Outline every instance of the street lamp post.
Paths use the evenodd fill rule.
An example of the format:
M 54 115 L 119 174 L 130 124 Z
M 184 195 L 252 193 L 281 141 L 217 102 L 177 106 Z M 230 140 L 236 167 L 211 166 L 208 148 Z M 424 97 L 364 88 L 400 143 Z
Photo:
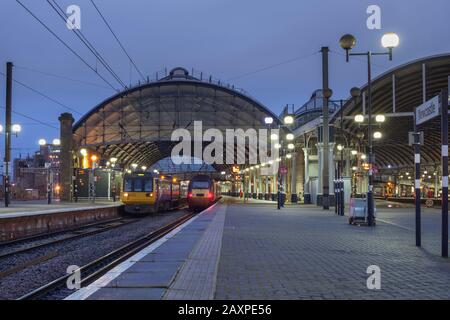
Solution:
M 339 109 L 340 119 L 340 130 L 341 144 L 338 145 L 337 148 L 340 154 L 340 160 L 338 161 L 337 172 L 337 179 L 335 179 L 338 195 L 335 194 L 336 202 L 337 206 L 334 210 L 340 215 L 344 216 L 344 182 L 343 180 L 344 162 L 343 154 L 344 150 L 344 127 L 343 108 L 344 104 L 350 101 L 355 101 L 360 95 L 360 89 L 354 86 L 350 91 L 350 93 L 352 98 L 349 100 L 342 100 L 344 99 L 336 100 L 328 100 L 328 102 L 335 103 L 339 102 L 340 110 Z
M 111 157 L 109 161 L 111 164 L 112 171 L 111 172 L 111 179 L 112 185 L 111 192 L 113 200 L 113 202 L 116 202 L 117 193 L 116 184 L 116 180 L 115 167 L 118 160 L 116 157 Z
M 5 145 L 5 175 L 4 179 L 5 197 L 5 207 L 8 207 L 11 201 L 10 196 L 11 193 L 10 188 L 11 187 L 9 173 L 9 166 L 11 158 L 11 133 L 15 135 L 17 137 L 19 133 L 20 133 L 22 128 L 20 124 L 16 124 L 11 125 L 10 123 L 9 127 L 10 129 L 8 135 L 7 132 L 9 131 L 5 131 L 5 140 L 7 135 L 8 137 L 9 135 L 9 143 Z M 0 126 L 0 132 L 4 131 L 3 130 L 3 126 L 1 124 Z M 5 126 L 8 127 L 8 125 Z
M 286 135 L 285 139 L 280 140 L 282 154 L 280 156 L 282 160 L 283 172 L 279 171 L 279 177 L 278 200 L 278 210 L 280 207 L 284 207 L 286 193 L 284 189 L 283 175 L 286 175 L 287 167 L 287 163 L 284 159 L 292 156 L 286 153 L 286 148 L 292 151 L 295 147 L 294 143 L 290 143 L 286 146 L 284 142 L 287 141 L 291 141 L 295 138 L 292 133 Z M 279 125 L 279 129 L 283 128 L 281 127 L 289 128 L 294 125 L 295 119 L 295 115 L 286 114 L 283 119 L 283 125 Z M 281 191 L 285 192 L 283 198 Z
M 7 62 L 6 90 L 6 95 L 5 122 L 5 159 L 4 157 L 5 166 L 4 189 L 5 193 L 4 197 L 5 207 L 9 207 L 10 197 L 10 192 L 9 169 L 9 165 L 11 158 L 10 151 L 11 153 L 11 124 L 12 102 L 12 76 L 13 62 Z
M 276 183 L 277 187 L 277 194 L 276 198 L 277 200 L 277 208 L 279 211 L 281 207 L 280 198 L 280 193 L 281 179 L 280 170 L 278 170 L 277 175 Z M 280 131 L 279 130 L 281 126 L 279 124 L 278 126 L 278 134 L 272 133 L 271 132 L 270 137 L 271 143 L 274 143 L 279 140 Z M 267 117 L 264 119 L 266 126 L 267 124 L 268 129 L 272 129 L 273 119 L 272 117 Z M 282 149 L 281 140 L 279 144 L 278 141 L 275 146 L 276 149 Z M 244 197 L 244 203 L 245 201 L 245 195 Z M 275 182 L 274 180 L 274 184 L 275 186 Z
M 284 171 L 284 166 L 283 162 L 280 162 L 281 167 L 278 167 L 276 185 L 277 183 L 277 194 L 276 198 L 277 202 L 277 209 L 280 210 L 282 206 L 281 195 L 282 180 L 282 176 L 281 169 L 283 168 Z M 271 134 L 271 141 L 273 142 L 277 141 L 275 147 L 280 153 L 279 155 L 281 160 L 282 158 L 283 160 L 284 152 L 283 140 L 280 139 L 280 131 L 281 125 L 278 125 L 278 134 Z
M 329 167 L 329 109 L 328 102 L 329 104 L 329 99 L 332 95 L 332 90 L 329 89 L 329 66 L 328 59 L 329 47 L 321 47 L 322 57 L 322 82 L 323 104 L 322 138 L 323 146 L 323 156 L 322 183 L 322 204 L 324 210 L 329 210 L 329 174 L 330 176 Z
M 282 127 L 288 128 L 295 124 L 295 116 L 290 114 L 284 115 L 283 125 L 279 124 L 278 127 L 278 134 L 271 134 L 270 138 L 272 142 L 278 141 L 275 146 L 276 149 L 280 150 L 280 159 L 284 159 L 285 153 L 285 147 L 283 141 L 285 140 L 280 139 L 281 131 Z M 281 190 L 283 186 L 283 181 L 282 177 L 283 173 L 281 171 L 281 166 L 277 173 L 277 210 L 281 209 L 284 205 L 284 200 L 283 202 Z M 273 123 L 273 118 L 267 116 L 264 121 L 270 130 Z M 286 141 L 291 141 L 295 138 L 292 133 L 288 133 L 286 136 Z M 283 172 L 286 168 L 286 164 L 284 161 L 279 163 L 283 168 Z M 294 145 L 291 143 L 289 143 L 289 146 Z
M 323 154 L 322 183 L 322 205 L 324 210 L 329 210 L 329 155 L 329 104 L 333 91 L 328 88 L 328 81 L 326 81 L 327 84 L 325 89 L 323 89 L 323 103 L 322 134 L 323 150 Z M 325 68 L 327 71 L 328 67 Z
M 97 157 L 96 155 L 92 155 L 91 157 L 92 165 L 90 184 L 91 198 L 92 196 L 92 203 L 95 203 L 96 199 L 96 177 L 95 172 L 97 164 Z
M 390 60 L 392 60 L 392 54 L 393 48 L 397 47 L 399 43 L 399 37 L 394 33 L 386 33 L 381 40 L 383 47 L 387 48 L 388 52 L 374 52 L 370 51 L 357 53 L 349 53 L 350 50 L 353 49 L 356 44 L 356 39 L 353 35 L 347 34 L 341 37 L 340 41 L 340 45 L 346 52 L 346 61 L 349 62 L 349 56 L 366 56 L 367 58 L 368 91 L 368 133 L 369 155 L 368 163 L 369 165 L 369 179 L 367 197 L 367 206 L 368 210 L 367 215 L 368 225 L 372 227 L 374 220 L 374 211 L 373 188 L 373 151 L 372 130 L 371 126 L 372 118 L 372 69 L 371 64 L 372 56 L 379 55 L 388 55 Z
M 52 203 L 53 191 L 54 173 L 52 170 L 52 164 L 53 166 L 52 159 L 48 164 L 47 173 L 46 171 L 47 185 L 47 203 L 50 204 Z M 58 147 L 62 144 L 61 143 L 60 139 L 54 138 L 51 144 L 49 142 L 49 145 L 45 139 L 39 139 L 38 143 L 40 147 L 47 147 L 49 148 L 54 147 Z

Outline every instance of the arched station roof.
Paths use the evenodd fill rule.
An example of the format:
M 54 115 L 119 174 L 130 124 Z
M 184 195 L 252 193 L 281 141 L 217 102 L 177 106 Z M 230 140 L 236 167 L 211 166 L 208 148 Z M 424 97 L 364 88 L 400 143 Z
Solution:
M 140 85 L 110 97 L 92 109 L 75 124 L 73 130 L 73 136 L 76 148 L 86 147 L 97 151 L 106 158 L 115 157 L 123 164 L 128 165 L 135 163 L 149 167 L 158 161 L 171 155 L 172 147 L 177 143 L 171 142 L 171 133 L 178 128 L 184 128 L 190 131 L 193 137 L 194 121 L 202 121 L 203 132 L 208 129 L 213 128 L 221 130 L 225 136 L 225 129 L 253 129 L 267 128 L 263 120 L 270 115 L 274 120 L 274 125 L 279 123 L 278 117 L 261 103 L 244 93 L 231 87 L 193 77 L 185 68 L 174 68 L 168 76 L 157 81 Z M 214 166 L 219 170 L 224 170 L 227 166 Z
M 423 103 L 423 69 L 425 70 L 426 100 L 438 95 L 442 89 L 447 87 L 450 74 L 450 54 L 433 56 L 413 61 L 389 71 L 372 80 L 372 115 L 385 114 L 389 115 L 379 129 L 383 134 L 383 138 L 378 141 L 374 140 L 375 163 L 381 168 L 396 167 L 413 167 L 413 154 L 412 147 L 408 145 L 408 132 L 413 131 L 413 109 Z M 441 141 L 440 130 L 440 118 L 420 126 L 419 130 L 424 131 L 425 141 L 422 151 L 422 162 L 426 165 L 434 166 L 440 164 L 440 145 Z M 359 130 L 364 130 L 367 138 L 367 129 L 363 126 L 359 127 L 353 120 L 354 115 L 363 113 L 363 95 L 355 101 L 349 100 L 344 106 L 343 112 L 344 118 L 344 128 L 348 128 L 350 134 L 353 138 Z M 338 112 L 333 120 L 336 126 L 340 126 L 340 118 Z M 367 92 L 367 84 L 361 88 L 361 92 Z M 394 94 L 395 96 L 395 113 L 394 110 Z M 365 115 L 367 115 L 367 102 Z

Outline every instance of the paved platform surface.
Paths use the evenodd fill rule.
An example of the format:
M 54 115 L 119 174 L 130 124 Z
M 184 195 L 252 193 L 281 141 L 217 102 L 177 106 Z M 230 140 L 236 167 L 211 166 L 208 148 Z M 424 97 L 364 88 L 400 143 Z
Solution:
M 243 204 L 242 199 L 226 198 L 222 202 L 164 239 L 154 244 L 100 279 L 90 288 L 85 288 L 72 295 L 71 299 L 299 299 L 450 299 L 450 259 L 439 258 L 437 242 L 440 236 L 433 233 L 440 228 L 438 210 L 425 211 L 423 217 L 426 248 L 415 248 L 413 230 L 414 210 L 407 205 L 399 205 L 383 202 L 379 204 L 379 222 L 375 228 L 349 226 L 346 217 L 335 216 L 333 210 L 326 211 L 314 206 L 287 206 L 279 211 L 274 203 L 251 199 L 249 204 Z M 368 276 L 366 270 L 371 264 L 381 268 L 381 290 L 368 290 L 366 283 Z
M 33 200 L 31 201 L 13 201 L 8 208 L 4 207 L 4 203 L 0 208 L 0 218 L 6 218 L 27 215 L 31 215 L 63 212 L 68 211 L 81 210 L 93 208 L 110 207 L 120 206 L 122 202 L 118 201 L 114 202 L 110 201 L 97 201 L 93 203 L 89 201 L 72 202 L 68 203 L 56 201 L 54 201 L 49 205 L 46 200 Z
M 211 299 L 214 295 L 216 274 L 218 265 L 221 235 L 225 215 L 226 205 L 217 203 L 192 219 L 180 226 L 139 253 L 119 265 L 102 277 L 87 287 L 83 288 L 67 298 L 69 300 L 109 300 L 114 299 L 127 300 L 166 299 Z
M 244 209 L 238 204 L 228 206 L 224 231 L 215 298 L 222 299 L 450 299 L 450 261 L 414 246 L 414 233 L 399 224 L 412 219 L 414 211 L 407 208 L 401 213 L 402 219 L 396 216 L 398 210 L 387 211 L 379 205 L 379 217 L 390 218 L 390 224 L 381 222 L 374 228 L 351 226 L 347 224 L 347 218 L 334 216 L 333 211 L 324 211 L 316 207 L 287 207 L 280 211 L 274 210 L 273 205 L 257 205 L 249 206 Z M 366 284 L 367 277 L 366 270 L 369 265 L 378 265 L 381 270 L 381 290 L 368 290 Z

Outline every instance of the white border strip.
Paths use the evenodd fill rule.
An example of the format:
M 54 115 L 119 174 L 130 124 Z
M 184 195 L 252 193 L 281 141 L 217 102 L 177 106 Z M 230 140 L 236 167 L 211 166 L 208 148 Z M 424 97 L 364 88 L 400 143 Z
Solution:
M 447 176 L 443 176 L 442 179 L 442 185 L 443 189 L 444 187 L 448 187 L 449 185 L 449 177 Z
M 420 162 L 421 158 L 421 155 L 419 154 L 415 154 L 415 162 L 416 164 L 420 164 L 421 160 Z
M 420 189 L 420 184 L 421 180 L 420 179 L 416 179 L 415 182 L 415 189 Z
M 86 287 L 82 288 L 65 298 L 64 300 L 86 300 L 90 296 L 100 289 L 108 285 L 112 281 L 137 262 L 147 255 L 155 250 L 191 223 L 217 205 L 220 201 L 220 198 L 217 202 L 197 215 L 176 228 L 166 235 L 142 250 L 131 257 L 127 260 L 121 263 L 109 271 L 104 275 Z

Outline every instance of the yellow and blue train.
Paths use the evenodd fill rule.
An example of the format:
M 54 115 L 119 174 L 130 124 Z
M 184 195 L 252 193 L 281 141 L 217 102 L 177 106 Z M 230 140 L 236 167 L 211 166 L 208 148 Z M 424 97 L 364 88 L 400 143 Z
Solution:
M 144 172 L 140 173 L 126 173 L 123 178 L 123 186 L 121 196 L 121 201 L 123 202 L 125 212 L 136 215 L 141 215 L 178 208 L 184 204 L 186 200 L 186 190 L 183 189 L 175 177 L 161 175 L 153 173 Z

